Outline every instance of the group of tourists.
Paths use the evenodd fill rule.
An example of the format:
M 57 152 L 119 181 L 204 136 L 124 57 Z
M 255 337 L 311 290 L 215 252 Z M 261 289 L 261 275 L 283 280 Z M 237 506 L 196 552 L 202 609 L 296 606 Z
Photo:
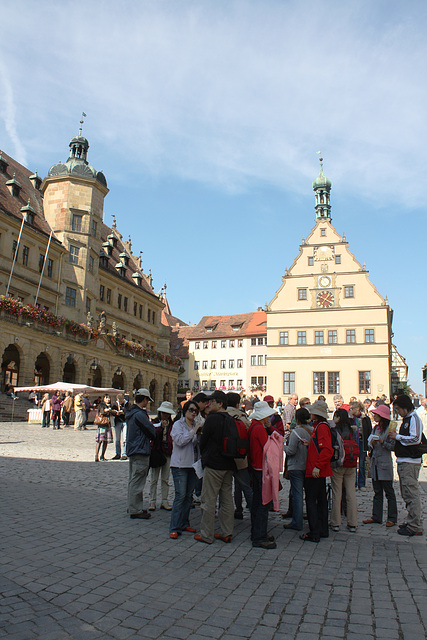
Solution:
M 132 406 L 120 392 L 113 403 L 108 393 L 91 404 L 88 394 L 66 392 L 63 398 L 57 391 L 51 398 L 46 392 L 40 402 L 43 414 L 42 426 L 60 430 L 61 416 L 64 425 L 69 425 L 71 412 L 75 412 L 74 430 L 86 429 L 89 412 L 95 408 L 96 443 L 95 462 L 106 461 L 107 444 L 115 442 L 115 455 L 110 460 L 129 460 L 128 513 L 132 519 L 149 519 L 157 507 L 171 512 L 169 537 L 176 540 L 184 533 L 193 533 L 196 541 L 210 545 L 216 538 L 227 543 L 232 540 L 235 519 L 243 519 L 243 500 L 250 512 L 252 546 L 267 549 L 276 548 L 276 541 L 268 532 L 269 511 L 278 511 L 281 474 L 290 481 L 289 502 L 284 529 L 298 531 L 302 540 L 317 543 L 340 529 L 345 517 L 347 530 L 354 534 L 358 525 L 357 491 L 366 491 L 367 470 L 371 479 L 374 493 L 371 515 L 363 524 L 382 524 L 385 498 L 387 502 L 386 527 L 395 527 L 398 522 L 397 502 L 393 486 L 393 451 L 396 458 L 401 493 L 408 511 L 407 519 L 397 530 L 398 534 L 410 537 L 423 534 L 418 476 L 426 448 L 423 427 L 427 428 L 427 399 L 423 399 L 417 411 L 407 395 L 396 396 L 391 407 L 384 397 L 359 401 L 353 396 L 347 405 L 341 395 L 333 396 L 334 411 L 330 413 L 324 395 L 315 401 L 292 394 L 286 404 L 278 404 L 270 394 L 249 403 L 236 392 L 198 393 L 194 398 L 189 391 L 176 412 L 171 402 L 164 400 L 158 408 L 156 418 L 151 420 L 146 409 L 152 401 L 148 389 L 137 389 Z M 199 533 L 189 522 L 193 502 L 200 502 L 202 515 Z M 148 510 L 144 505 L 143 494 L 148 477 L 150 482 Z M 169 504 L 170 474 L 175 488 L 173 504 Z M 398 415 L 402 420 L 398 433 L 392 415 Z M 218 519 L 219 531 L 215 532 L 215 515 Z M 160 479 L 160 502 L 156 501 Z M 304 517 L 308 523 L 308 531 L 304 532 Z
M 253 547 L 276 548 L 276 541 L 268 532 L 269 510 L 278 510 L 278 496 L 281 485 L 281 473 L 290 480 L 289 508 L 283 517 L 291 519 L 283 528 L 298 530 L 302 540 L 316 543 L 341 527 L 342 517 L 346 516 L 347 530 L 353 534 L 357 527 L 357 490 L 366 491 L 366 469 L 368 460 L 374 495 L 371 517 L 364 520 L 364 524 L 380 524 L 383 520 L 384 494 L 387 501 L 386 527 L 396 526 L 398 521 L 397 504 L 393 486 L 393 451 L 396 458 L 401 493 L 408 511 L 407 520 L 396 529 L 398 534 L 409 537 L 423 534 L 418 478 L 425 446 L 422 420 L 407 395 L 394 398 L 393 409 L 402 420 L 398 434 L 388 406 L 382 398 L 362 403 L 353 397 L 347 405 L 340 395 L 334 397 L 335 410 L 331 418 L 325 398 L 321 396 L 313 403 L 305 396 L 299 403 L 297 394 L 292 395 L 280 414 L 271 395 L 253 404 L 250 412 L 245 411 L 239 393 L 216 391 L 209 395 L 202 392 L 193 397 L 189 394 L 174 419 L 173 405 L 165 401 L 159 406 L 156 421 L 149 420 L 147 408 L 152 399 L 147 389 L 138 389 L 134 404 L 127 412 L 127 454 L 129 458 L 128 513 L 132 519 L 148 519 L 156 508 L 158 479 L 161 478 L 161 509 L 171 510 L 169 537 L 176 540 L 184 533 L 193 533 L 196 541 L 210 545 L 216 539 L 231 543 L 235 520 L 243 517 L 243 495 L 251 516 L 251 539 Z M 190 515 L 195 493 L 200 495 L 202 517 L 199 532 L 190 524 Z M 148 509 L 144 508 L 143 493 L 150 469 L 150 497 Z M 176 495 L 171 506 L 168 501 L 168 480 L 171 471 Z M 304 533 L 304 493 L 308 531 Z M 219 531 L 215 532 L 215 515 L 218 519 Z M 283 469 L 283 450 L 286 456 Z

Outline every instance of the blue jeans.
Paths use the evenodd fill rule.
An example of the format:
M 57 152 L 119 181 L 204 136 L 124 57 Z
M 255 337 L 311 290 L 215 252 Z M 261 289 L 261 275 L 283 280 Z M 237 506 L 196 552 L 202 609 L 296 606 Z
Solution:
M 121 456 L 121 436 L 125 423 L 121 422 L 117 422 L 114 426 L 115 436 L 115 447 L 116 455 Z
M 293 513 L 290 527 L 299 531 L 303 529 L 303 490 L 305 471 L 303 470 L 289 470 L 289 476 L 291 487 L 292 513 Z
M 252 503 L 252 499 L 253 493 L 252 488 L 250 484 L 250 479 L 249 472 L 247 468 L 241 469 L 234 472 L 235 487 L 234 488 L 234 494 L 235 512 L 242 514 L 243 510 L 242 499 L 242 491 L 245 497 L 247 508 L 251 511 Z
M 357 484 L 358 488 L 365 487 L 366 483 L 365 467 L 366 465 L 366 452 L 363 451 L 363 443 L 361 438 L 359 444 L 359 452 L 358 467 Z
M 253 496 L 251 512 L 251 538 L 252 542 L 260 542 L 267 541 L 268 535 L 267 530 L 268 526 L 269 504 L 263 506 L 262 499 L 262 471 L 255 470 L 250 467 L 249 471 L 252 482 L 253 490 Z
M 195 486 L 197 478 L 196 474 L 193 468 L 171 468 L 175 490 L 175 496 L 172 508 L 170 527 L 170 532 L 176 532 L 180 533 L 185 527 L 189 525 L 189 513 L 191 508 L 192 496 Z

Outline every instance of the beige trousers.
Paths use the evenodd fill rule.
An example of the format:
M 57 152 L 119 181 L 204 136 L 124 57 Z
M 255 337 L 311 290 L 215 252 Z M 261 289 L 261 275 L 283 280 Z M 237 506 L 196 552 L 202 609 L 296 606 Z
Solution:
M 161 478 L 161 501 L 163 505 L 168 503 L 169 486 L 170 466 L 170 456 L 166 456 L 166 463 L 162 467 L 150 468 L 150 503 L 156 503 L 158 481 L 160 475 Z
M 357 527 L 357 507 L 356 490 L 355 486 L 356 482 L 356 468 L 350 468 L 340 467 L 333 470 L 333 476 L 331 477 L 332 499 L 332 504 L 330 520 L 331 526 L 336 527 L 341 525 L 341 511 L 342 489 L 344 485 L 346 493 L 347 517 L 347 526 Z
M 229 470 L 216 470 L 206 467 L 204 471 L 201 498 L 201 509 L 202 513 L 201 528 L 201 536 L 207 542 L 212 543 L 214 540 L 214 535 L 215 513 L 218 495 L 220 500 L 218 517 L 220 528 L 220 533 L 224 536 L 228 536 L 233 534 L 234 526 L 234 507 L 232 493 L 232 487 L 233 471 Z
M 406 506 L 408 512 L 406 520 L 409 528 L 415 532 L 418 533 L 423 531 L 422 514 L 420 494 L 420 488 L 418 479 L 421 465 L 417 463 L 411 463 L 403 462 L 397 464 L 397 468 L 399 477 L 401 494 Z

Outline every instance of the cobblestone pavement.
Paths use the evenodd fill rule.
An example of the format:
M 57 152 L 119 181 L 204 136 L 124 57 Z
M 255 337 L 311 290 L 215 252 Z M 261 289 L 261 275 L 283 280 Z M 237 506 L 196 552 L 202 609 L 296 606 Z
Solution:
M 360 525 L 356 534 L 348 533 L 345 527 L 317 545 L 302 542 L 296 533 L 283 530 L 281 514 L 271 514 L 270 529 L 277 539 L 277 550 L 252 549 L 249 540 L 249 519 L 246 511 L 244 521 L 236 521 L 235 534 L 231 545 L 217 541 L 209 546 L 195 542 L 190 533 L 175 541 L 168 538 L 168 512 L 156 511 L 150 521 L 130 520 L 126 513 L 127 462 L 94 463 L 94 429 L 82 433 L 69 429 L 55 431 L 35 425 L 0 423 L 1 538 L 1 564 L 0 637 L 27 640 L 162 638 L 199 640 L 252 638 L 256 640 L 314 640 L 318 638 L 357 640 L 425 640 L 427 620 L 427 553 L 425 536 L 407 539 L 382 525 Z M 358 494 L 359 522 L 371 514 L 372 489 Z M 427 510 L 427 469 L 422 470 L 424 514 Z M 191 512 L 191 523 L 197 527 L 201 519 L 198 507 Z M 286 480 L 281 495 L 281 510 L 286 507 L 288 484 Z M 405 514 L 396 482 L 400 522 Z M 109 445 L 107 457 L 114 455 L 113 445 Z

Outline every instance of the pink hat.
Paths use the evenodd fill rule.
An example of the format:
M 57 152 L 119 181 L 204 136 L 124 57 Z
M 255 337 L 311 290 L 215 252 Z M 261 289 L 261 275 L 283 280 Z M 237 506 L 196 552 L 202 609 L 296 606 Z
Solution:
M 390 420 L 390 409 L 387 405 L 383 404 L 381 404 L 376 408 L 372 409 L 370 412 L 374 414 L 376 414 L 385 419 Z

